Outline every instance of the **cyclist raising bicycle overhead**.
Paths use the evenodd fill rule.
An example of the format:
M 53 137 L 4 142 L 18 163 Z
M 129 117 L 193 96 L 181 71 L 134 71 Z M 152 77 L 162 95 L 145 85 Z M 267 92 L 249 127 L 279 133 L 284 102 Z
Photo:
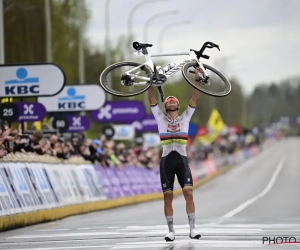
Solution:
M 154 88 L 152 85 L 148 90 L 148 97 L 152 112 L 157 122 L 161 143 L 163 150 L 162 157 L 160 163 L 160 176 L 162 188 L 164 196 L 164 211 L 169 229 L 169 233 L 165 237 L 165 241 L 173 241 L 175 238 L 175 233 L 173 225 L 173 206 L 172 208 L 174 179 L 176 174 L 179 183 L 183 191 L 184 197 L 186 201 L 186 210 L 188 217 L 190 228 L 190 238 L 199 239 L 201 236 L 195 228 L 195 207 L 193 197 L 193 181 L 187 158 L 186 149 L 186 145 L 188 138 L 188 133 L 189 123 L 194 112 L 199 96 L 199 91 L 195 89 L 187 109 L 179 117 L 179 111 L 180 107 L 178 99 L 174 96 L 170 96 L 165 99 L 165 113 L 161 111 L 155 98 Z M 200 68 L 196 68 L 195 75 L 195 80 L 198 82 L 200 78 L 200 74 L 204 72 Z

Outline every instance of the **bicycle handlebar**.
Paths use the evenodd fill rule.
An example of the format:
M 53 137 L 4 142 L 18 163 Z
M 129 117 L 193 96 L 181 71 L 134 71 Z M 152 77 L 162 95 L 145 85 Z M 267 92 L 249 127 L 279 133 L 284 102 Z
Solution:
M 195 52 L 198 59 L 201 57 L 207 59 L 211 58 L 207 55 L 204 55 L 203 53 L 206 48 L 213 48 L 215 47 L 220 51 L 219 45 L 216 44 L 211 42 L 205 42 L 200 50 L 198 51 L 192 49 L 189 51 L 193 51 Z
M 206 42 L 206 44 L 205 42 L 203 46 L 205 46 L 207 48 L 213 48 L 216 47 L 220 52 L 219 45 L 215 44 L 211 42 Z

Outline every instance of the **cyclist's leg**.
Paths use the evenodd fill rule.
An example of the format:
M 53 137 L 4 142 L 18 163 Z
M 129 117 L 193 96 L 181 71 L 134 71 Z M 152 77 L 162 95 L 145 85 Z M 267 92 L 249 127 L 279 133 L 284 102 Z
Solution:
M 169 229 L 169 233 L 165 236 L 165 240 L 168 241 L 173 241 L 175 238 L 175 233 L 173 223 L 173 209 L 172 205 L 173 197 L 173 186 L 174 182 L 175 174 L 171 167 L 172 167 L 170 159 L 170 157 L 162 157 L 160 164 L 160 172 L 161 184 L 164 196 L 164 211 L 166 218 L 167 224 Z
M 186 201 L 186 210 L 187 214 L 195 213 L 195 207 L 193 197 L 193 181 L 190 169 L 188 164 L 188 160 L 186 156 L 181 156 L 181 162 L 176 169 L 176 174 L 180 185 L 183 190 L 184 197 Z
M 160 164 L 160 172 L 161 186 L 163 191 L 164 197 L 164 208 L 165 216 L 173 216 L 173 210 L 172 206 L 173 196 L 173 190 L 175 174 L 174 170 L 172 168 L 172 162 L 171 162 L 169 157 L 162 157 Z
M 195 208 L 193 196 L 193 181 L 191 171 L 188 164 L 188 160 L 186 156 L 181 156 L 182 160 L 179 168 L 177 168 L 176 173 L 179 182 L 183 190 L 184 197 L 186 201 L 186 210 L 188 217 L 190 228 L 190 237 L 192 238 L 199 239 L 201 236 L 197 231 L 195 228 Z

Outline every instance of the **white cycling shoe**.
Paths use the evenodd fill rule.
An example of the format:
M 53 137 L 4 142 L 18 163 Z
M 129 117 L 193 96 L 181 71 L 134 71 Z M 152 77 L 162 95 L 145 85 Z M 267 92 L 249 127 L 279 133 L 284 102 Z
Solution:
M 201 236 L 199 232 L 195 229 L 193 229 L 190 231 L 190 235 L 189 235 L 191 239 L 199 239 Z
M 170 232 L 165 236 L 165 240 L 168 241 L 174 241 L 175 239 L 175 232 Z

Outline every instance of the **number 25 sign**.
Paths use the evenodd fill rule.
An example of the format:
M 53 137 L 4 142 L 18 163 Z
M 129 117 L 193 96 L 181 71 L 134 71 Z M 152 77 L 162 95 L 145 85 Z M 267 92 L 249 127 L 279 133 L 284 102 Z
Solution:
M 17 105 L 14 103 L 5 103 L 0 106 L 0 119 L 9 122 L 13 122 L 17 119 L 19 115 L 19 111 Z

